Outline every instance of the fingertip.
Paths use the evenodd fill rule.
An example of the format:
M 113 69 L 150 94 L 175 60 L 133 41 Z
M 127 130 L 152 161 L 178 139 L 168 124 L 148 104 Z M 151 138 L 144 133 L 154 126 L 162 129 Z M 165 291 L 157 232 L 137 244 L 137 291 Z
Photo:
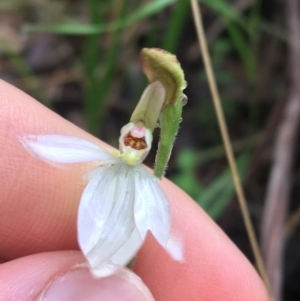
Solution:
M 11 300 L 26 301 L 30 300 L 47 301 L 67 300 L 78 301 L 92 301 L 101 300 L 112 301 L 116 300 L 133 301 L 154 301 L 152 295 L 141 279 L 131 271 L 127 269 L 123 269 L 114 275 L 103 278 L 94 278 L 86 266 L 83 258 L 79 251 L 60 251 L 62 252 L 43 253 L 25 257 L 0 265 L 0 282 L 1 300 Z
M 72 165 L 56 168 L 32 156 L 20 142 L 18 138 L 25 134 L 61 134 L 77 136 L 99 142 L 98 140 L 61 117 L 13 86 L 0 80 L 0 118 L 1 122 L 0 131 L 0 172 L 1 186 L 0 205 L 1 209 L 0 228 L 0 257 L 7 259 L 12 259 L 17 257 L 39 252 L 63 249 L 73 249 L 77 247 L 76 232 L 76 219 L 78 205 L 84 184 L 82 177 L 90 167 L 89 165 Z
M 89 135 L 44 107 L 22 92 L 3 82 L 0 82 L 1 93 L 0 98 L 1 104 L 0 117 L 2 124 L 0 130 L 1 158 L 0 163 L 1 169 L 0 174 L 2 182 L 1 210 L 4 218 L 0 220 L 0 238 L 3 243 L 1 247 L 1 253 L 2 257 L 10 258 L 39 251 L 70 248 L 76 247 L 76 212 L 83 185 L 78 183 L 83 173 L 74 168 L 63 172 L 30 157 L 12 134 L 13 131 L 29 134 L 54 134 L 73 135 L 93 140 Z M 176 262 L 171 259 L 156 242 L 153 238 L 149 238 L 137 257 L 135 268 L 153 291 L 157 300 L 256 300 L 268 300 L 264 286 L 251 265 L 221 230 L 191 199 L 178 188 L 164 179 L 162 185 L 171 202 L 173 214 L 173 227 L 182 239 L 185 262 Z
M 138 254 L 134 269 L 142 278 L 151 290 L 156 300 L 217 300 L 250 300 L 268 300 L 268 296 L 263 283 L 253 267 L 245 257 L 224 233 L 197 204 L 171 182 L 164 180 L 163 186 L 170 200 L 173 213 L 173 231 L 182 238 L 184 261 L 174 261 L 158 244 L 153 237 L 149 236 L 146 242 Z

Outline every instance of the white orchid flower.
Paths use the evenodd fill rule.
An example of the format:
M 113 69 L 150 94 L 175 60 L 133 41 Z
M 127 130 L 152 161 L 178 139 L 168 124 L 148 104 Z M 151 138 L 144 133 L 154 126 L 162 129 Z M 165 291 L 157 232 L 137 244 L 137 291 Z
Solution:
M 64 163 L 73 163 L 93 161 L 99 161 L 99 166 L 87 174 L 88 183 L 81 197 L 78 213 L 78 239 L 80 247 L 88 262 L 93 274 L 98 277 L 103 277 L 111 275 L 130 262 L 142 245 L 149 230 L 159 243 L 174 259 L 182 260 L 181 246 L 171 235 L 171 209 L 167 198 L 158 183 L 158 179 L 147 170 L 141 163 L 150 150 L 152 141 L 152 131 L 156 122 L 155 117 L 153 120 L 144 112 L 141 119 L 138 113 L 142 111 L 140 103 L 146 101 L 146 107 L 149 108 L 149 100 L 153 100 L 161 106 L 164 100 L 165 94 L 164 87 L 159 82 L 155 82 L 146 89 L 139 103 L 140 109 L 135 111 L 133 115 L 137 121 L 129 123 L 122 128 L 120 139 L 120 150 L 110 153 L 93 143 L 76 137 L 56 135 L 23 135 L 18 137 L 21 143 L 32 153 L 49 162 Z M 151 130 L 144 125 L 150 125 Z

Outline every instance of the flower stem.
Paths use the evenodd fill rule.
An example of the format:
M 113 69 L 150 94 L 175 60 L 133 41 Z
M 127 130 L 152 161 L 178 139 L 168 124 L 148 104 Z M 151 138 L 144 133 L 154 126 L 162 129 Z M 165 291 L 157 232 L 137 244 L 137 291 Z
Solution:
M 178 132 L 180 121 L 181 123 L 181 118 L 183 103 L 180 101 L 175 104 L 170 104 L 166 106 L 161 114 L 159 121 L 160 121 L 160 126 L 161 130 L 160 135 L 160 140 L 156 156 L 155 161 L 154 175 L 161 179 L 165 172 L 172 150 L 175 139 Z

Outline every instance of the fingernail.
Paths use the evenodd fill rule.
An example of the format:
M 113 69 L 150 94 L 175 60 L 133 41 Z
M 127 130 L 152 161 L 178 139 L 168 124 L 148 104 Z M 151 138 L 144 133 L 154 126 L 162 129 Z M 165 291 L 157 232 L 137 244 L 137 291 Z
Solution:
M 109 277 L 103 278 L 94 278 L 91 274 L 88 268 L 80 267 L 81 268 L 76 268 L 54 279 L 42 294 L 38 300 L 41 301 L 61 301 L 59 300 L 68 301 L 70 300 L 75 301 L 90 301 L 97 300 L 113 301 L 117 300 L 132 301 L 155 301 L 149 290 L 140 278 L 130 270 L 126 269 L 123 269 L 118 273 Z

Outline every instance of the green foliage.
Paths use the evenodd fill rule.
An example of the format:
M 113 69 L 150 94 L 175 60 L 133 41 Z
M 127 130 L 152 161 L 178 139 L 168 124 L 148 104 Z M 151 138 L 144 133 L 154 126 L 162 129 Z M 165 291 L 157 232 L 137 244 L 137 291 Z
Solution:
M 85 107 L 84 111 L 88 129 L 92 134 L 97 134 L 107 106 L 107 97 L 114 81 L 119 57 L 122 50 L 122 35 L 126 29 L 130 31 L 130 26 L 149 18 L 154 21 L 146 22 L 150 29 L 145 38 L 147 47 L 159 47 L 174 53 L 178 47 L 178 43 L 190 12 L 190 0 L 166 0 L 136 1 L 134 8 L 129 0 L 120 1 L 121 5 L 116 16 L 115 1 L 88 0 L 85 4 L 89 6 L 89 23 L 83 24 L 79 23 L 77 18 L 73 16 L 58 17 L 60 23 L 51 24 L 51 19 L 42 24 L 28 24 L 22 28 L 28 32 L 50 32 L 59 34 L 78 35 L 85 36 L 83 52 L 79 60 L 84 70 Z M 260 9 L 260 1 L 255 1 L 247 15 L 239 11 L 231 2 L 222 0 L 199 0 L 200 4 L 210 8 L 222 22 L 227 34 L 212 41 L 210 45 L 210 49 L 218 83 L 226 87 L 233 82 L 235 76 L 224 70 L 224 62 L 231 53 L 237 54 L 244 68 L 246 77 L 251 87 L 249 95 L 252 102 L 251 109 L 251 123 L 255 124 L 259 113 L 256 100 L 257 60 L 258 42 L 261 32 L 268 33 L 283 41 L 287 41 L 287 35 L 285 31 L 262 19 Z M 204 150 L 198 154 L 188 149 L 181 152 L 176 159 L 179 174 L 171 179 L 186 191 L 214 218 L 218 218 L 233 197 L 233 186 L 228 170 L 217 177 L 209 187 L 203 186 L 195 176 L 195 167 L 205 160 L 210 160 L 224 155 L 222 146 Z M 44 101 L 44 96 L 38 80 L 20 53 L 10 50 L 6 53 L 24 79 L 23 80 L 30 90 L 35 90 L 39 99 Z M 195 114 L 201 125 L 206 124 L 206 132 L 213 131 L 217 134 L 215 113 L 211 104 L 201 101 Z M 222 95 L 224 110 L 227 117 L 233 117 L 237 111 L 237 105 L 226 95 Z M 155 17 L 165 9 L 171 15 L 163 33 Z M 239 157 L 238 164 L 241 175 L 243 176 L 250 158 L 246 152 Z M 3 7 L 18 7 L 25 4 L 20 0 L 12 0 L 10 5 L 8 1 Z M 144 90 L 146 83 L 144 78 L 136 83 L 137 90 Z M 198 75 L 202 80 L 207 79 L 203 71 L 199 71 Z M 254 136 L 256 142 L 250 141 L 253 146 L 258 140 Z M 245 147 L 240 147 L 241 152 L 245 152 Z M 244 145 L 248 143 L 240 141 Z M 30 6 L 29 1 L 26 5 Z
M 27 31 L 42 32 L 49 32 L 61 34 L 85 35 L 92 34 L 100 34 L 114 31 L 122 29 L 139 21 L 150 17 L 158 13 L 166 7 L 177 1 L 175 0 L 155 0 L 148 3 L 137 9 L 131 14 L 127 16 L 122 20 L 116 20 L 111 23 L 95 24 L 79 24 L 75 22 L 67 24 L 60 24 L 40 25 L 30 24 L 26 25 L 24 29 Z
M 205 191 L 196 198 L 196 202 L 214 219 L 218 219 L 229 204 L 233 198 L 235 194 L 235 190 L 230 171 L 228 167 L 223 173 L 219 175 L 209 187 L 205 189 Z M 237 162 L 237 166 L 242 182 L 245 177 L 248 165 L 249 165 L 251 157 L 250 157 L 249 153 L 245 153 L 238 157 Z
M 205 187 L 196 179 L 195 172 L 195 167 L 197 163 L 198 159 L 197 160 L 197 155 L 194 150 L 189 149 L 185 149 L 181 151 L 176 159 L 177 166 L 179 170 L 178 174 L 170 178 L 173 182 L 179 186 L 193 198 L 195 199 L 205 191 Z
M 89 131 L 95 134 L 105 111 L 105 100 L 111 86 L 121 40 L 121 32 L 131 25 L 138 22 L 156 15 L 169 6 L 173 4 L 171 16 L 162 41 L 161 45 L 153 45 L 159 32 L 156 26 L 152 25 L 153 30 L 149 34 L 148 47 L 159 47 L 174 52 L 176 48 L 190 8 L 190 0 L 156 0 L 140 5 L 133 10 L 127 10 L 129 1 L 122 1 L 122 8 L 119 17 L 111 21 L 100 14 L 99 10 L 101 6 L 102 15 L 108 15 L 113 8 L 114 1 L 103 2 L 96 0 L 88 0 L 91 16 L 89 24 L 80 24 L 75 20 L 60 24 L 29 24 L 23 27 L 27 31 L 41 31 L 61 34 L 84 35 L 88 36 L 82 61 L 86 74 L 86 99 L 85 112 Z M 224 61 L 226 55 L 234 49 L 238 54 L 244 66 L 247 77 L 251 86 L 256 86 L 256 64 L 257 43 L 259 32 L 263 30 L 275 35 L 279 38 L 287 38 L 282 30 L 270 25 L 260 17 L 260 1 L 256 1 L 252 7 L 249 16 L 245 16 L 231 4 L 222 0 L 199 0 L 199 2 L 209 7 L 218 14 L 225 26 L 230 38 L 216 40 L 212 46 L 214 64 L 219 65 Z M 104 51 L 98 48 L 99 34 L 111 33 L 110 45 Z M 257 111 L 256 92 L 254 87 L 250 96 L 253 104 L 251 114 L 254 123 L 257 118 Z M 228 74 L 221 71 L 216 73 L 218 83 L 227 84 L 232 80 Z M 73 19 L 69 16 L 68 21 Z M 101 65 L 101 72 L 98 70 Z
M 200 125 L 209 126 L 213 125 L 217 126 L 217 121 L 215 115 L 215 110 L 212 103 L 207 101 L 208 102 L 205 102 L 199 106 L 199 110 L 197 113 L 197 121 L 198 119 Z M 235 115 L 237 110 L 237 106 L 232 101 L 228 100 L 222 100 L 222 105 L 224 113 L 229 118 Z
M 121 33 L 122 25 L 112 37 L 108 50 L 104 55 L 100 52 L 98 45 L 99 37 L 98 35 L 92 35 L 88 36 L 85 46 L 85 49 L 82 61 L 86 71 L 86 75 L 88 79 L 85 92 L 86 92 L 85 110 L 88 130 L 93 134 L 96 134 L 99 127 L 99 123 L 103 118 L 105 110 L 105 100 L 112 83 L 117 60 L 118 50 L 120 46 Z M 102 20 L 97 8 L 101 1 L 99 0 L 90 0 L 90 11 L 92 22 L 98 25 Z M 125 15 L 129 0 L 124 0 L 120 9 L 120 15 L 119 24 L 123 24 Z M 103 67 L 103 77 L 99 76 L 98 67 L 101 63 Z
M 231 174 L 229 168 L 224 171 L 206 188 L 199 180 L 196 180 L 195 173 L 195 168 L 198 164 L 199 160 L 199 155 L 192 151 L 187 149 L 182 151 L 178 157 L 177 163 L 180 170 L 179 175 L 172 177 L 172 180 L 180 187 L 193 197 L 200 206 L 214 219 L 218 219 L 234 197 L 235 190 Z M 249 152 L 245 152 L 237 158 L 237 164 L 238 170 L 242 180 L 244 179 L 251 157 Z
M 190 1 L 188 0 L 178 0 L 177 4 L 175 5 L 174 5 L 172 13 L 167 30 L 166 31 L 163 43 L 161 48 L 166 50 L 170 52 L 174 52 L 176 49 L 182 29 L 188 13 L 190 9 Z

